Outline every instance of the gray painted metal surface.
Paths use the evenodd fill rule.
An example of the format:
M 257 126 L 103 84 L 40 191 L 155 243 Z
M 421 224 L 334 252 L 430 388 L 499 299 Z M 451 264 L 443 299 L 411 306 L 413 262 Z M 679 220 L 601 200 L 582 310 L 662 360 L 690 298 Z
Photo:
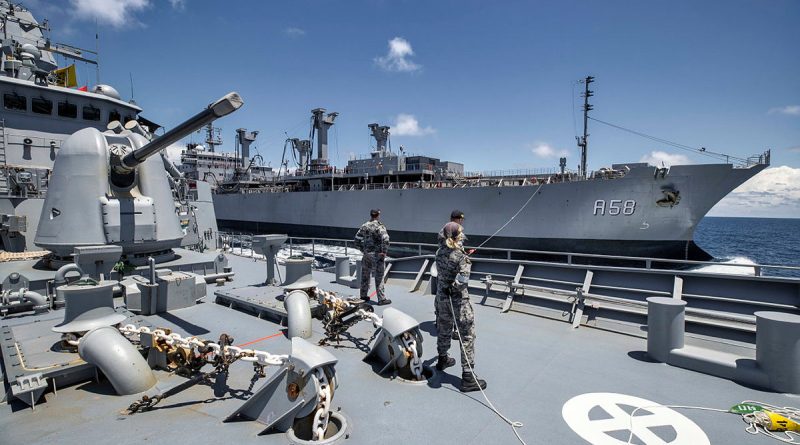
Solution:
M 472 294 L 476 317 L 476 372 L 490 383 L 487 395 L 504 414 L 526 424 L 518 431 L 528 443 L 586 444 L 561 416 L 561 407 L 572 397 L 587 393 L 614 393 L 634 395 L 656 403 L 698 405 L 725 408 L 748 398 L 782 405 L 796 405 L 796 397 L 746 387 L 724 379 L 644 360 L 645 339 L 590 328 L 570 329 L 569 325 L 518 311 L 529 303 L 517 300 L 512 311 L 500 315 L 501 299 L 492 298 L 480 305 L 481 295 Z M 234 365 L 225 385 L 198 385 L 163 402 L 150 412 L 121 417 L 118 412 L 135 400 L 137 396 L 114 396 L 108 381 L 93 382 L 93 371 L 79 385 L 58 384 L 58 397 L 51 393 L 32 410 L 20 407 L 19 401 L 0 407 L 0 442 L 84 444 L 88 441 L 126 443 L 177 441 L 235 441 L 239 443 L 280 444 L 288 442 L 282 432 L 258 436 L 264 426 L 250 422 L 220 423 L 248 400 L 252 368 Z M 459 376 L 447 370 L 426 385 L 411 385 L 379 375 L 363 361 L 364 351 L 351 347 L 327 348 L 337 358 L 336 369 L 339 386 L 333 402 L 348 417 L 351 430 L 347 443 L 515 443 L 510 428 L 481 404 L 481 396 L 458 393 Z M 148 325 L 170 328 L 181 334 L 213 338 L 226 331 L 241 344 L 280 332 L 279 325 L 218 304 L 205 303 L 166 314 L 146 317 Z M 748 435 L 739 416 L 699 411 L 680 411 L 703 430 L 713 443 L 773 444 L 770 438 Z M 411 280 L 391 279 L 385 288 L 395 307 L 422 322 L 420 331 L 429 350 L 434 343 L 432 295 L 406 292 Z M 264 263 L 242 258 L 231 258 L 238 281 L 224 284 L 223 290 L 264 281 Z M 291 352 L 291 342 L 281 335 L 249 346 L 279 354 Z M 367 341 L 375 331 L 369 323 L 359 323 L 349 330 L 355 345 Z M 4 320 L 22 334 L 31 321 L 60 315 L 57 311 L 46 315 Z M 332 283 L 335 275 L 314 271 L 315 278 L 328 289 L 347 294 L 349 288 Z M 158 370 L 157 377 L 166 384 L 184 380 Z M 314 323 L 312 341 L 322 339 L 325 334 L 320 324 Z M 736 346 L 736 353 L 755 358 L 754 350 Z M 428 365 L 435 363 L 435 352 L 423 357 Z M 687 335 L 687 345 L 697 345 L 697 339 Z M 91 424 L 76 422 L 75 418 L 92 418 Z M 432 415 L 457 410 L 458 416 Z M 26 361 L 38 359 L 32 352 L 25 355 Z M 277 369 L 267 368 L 268 377 L 276 374 Z M 380 315 L 390 307 L 375 307 Z
M 291 236 L 313 236 L 344 237 L 355 233 L 370 208 L 382 208 L 382 219 L 395 239 L 437 233 L 447 219 L 449 208 L 459 208 L 467 214 L 466 229 L 469 236 L 480 239 L 490 236 L 501 227 L 535 194 L 528 205 L 497 235 L 504 239 L 521 239 L 539 243 L 549 240 L 580 240 L 609 241 L 651 242 L 652 246 L 642 245 L 642 251 L 656 252 L 659 242 L 691 242 L 695 226 L 711 208 L 734 188 L 766 167 L 762 165 L 738 170 L 730 165 L 687 165 L 672 167 L 665 179 L 655 175 L 655 167 L 633 168 L 626 176 L 616 179 L 557 183 L 534 186 L 435 188 L 396 190 L 282 192 L 267 193 L 215 194 L 214 201 L 217 218 L 225 224 L 238 221 L 241 228 L 262 224 L 266 227 L 288 225 Z M 621 212 L 601 212 L 594 207 L 598 201 L 607 202 L 633 200 L 638 204 L 630 215 Z M 663 207 L 655 204 L 662 196 L 661 189 L 668 184 L 681 191 L 682 201 L 674 207 Z M 581 243 L 573 246 L 564 241 L 565 251 L 582 251 Z M 413 239 L 415 241 L 435 243 L 435 236 L 431 234 L 429 239 Z M 697 181 L 698 176 L 705 179 L 702 183 Z M 595 250 L 590 253 L 607 253 Z
M 537 261 L 472 258 L 471 292 L 483 296 L 484 303 L 489 299 L 503 300 L 503 309 L 523 311 L 570 322 L 575 326 L 594 326 L 642 336 L 647 316 L 646 298 L 654 296 L 668 297 L 685 301 L 687 330 L 693 335 L 719 337 L 749 344 L 755 344 L 756 312 L 762 310 L 777 311 L 800 315 L 800 279 L 792 278 L 719 274 L 688 270 L 645 269 L 632 267 L 558 263 Z M 388 283 L 406 283 L 409 289 L 431 289 L 422 283 L 433 281 L 433 268 L 427 263 L 433 257 L 424 255 L 388 260 L 392 266 L 387 276 Z
M 109 380 L 116 391 L 120 395 L 129 395 L 143 392 L 153 387 L 158 382 L 147 362 L 129 340 L 122 335 L 116 327 L 105 326 L 90 330 L 82 338 L 78 346 L 79 357 L 88 363 L 97 366 Z
M 670 350 L 684 348 L 685 316 L 684 318 L 686 301 L 663 297 L 651 297 L 647 299 L 648 305 L 648 312 L 647 325 L 648 329 L 647 342 L 647 352 L 649 356 L 660 362 L 668 362 Z
M 312 334 L 312 316 L 310 307 L 308 294 L 302 290 L 289 291 L 284 300 L 284 305 L 286 309 L 287 317 L 287 336 L 290 338 L 298 337 L 304 339 L 310 338 Z
M 136 119 L 141 109 L 133 103 L 123 101 L 112 87 L 101 85 L 89 92 L 54 84 L 40 76 L 58 68 L 54 55 L 59 54 L 74 60 L 97 63 L 85 58 L 86 54 L 64 45 L 52 44 L 42 32 L 47 27 L 40 25 L 27 8 L 4 1 L 0 3 L 0 27 L 3 31 L 3 49 L 0 56 L 0 99 L 5 103 L 6 94 L 23 99 L 20 107 L 4 107 L 0 120 L 0 214 L 27 218 L 27 228 L 12 235 L 17 240 L 4 248 L 15 251 L 39 250 L 33 243 L 43 199 L 50 186 L 49 178 L 56 156 L 69 135 L 88 126 L 102 131 L 110 121 Z M 31 55 L 30 63 L 21 62 Z

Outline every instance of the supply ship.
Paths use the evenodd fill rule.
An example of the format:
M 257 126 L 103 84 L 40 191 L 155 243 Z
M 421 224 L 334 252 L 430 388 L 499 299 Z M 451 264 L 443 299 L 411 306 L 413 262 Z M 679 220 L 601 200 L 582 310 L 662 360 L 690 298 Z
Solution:
M 382 208 L 382 217 L 394 242 L 436 243 L 435 236 L 454 208 L 466 214 L 465 228 L 471 245 L 528 250 L 703 260 L 711 257 L 693 242 L 694 229 L 708 211 L 731 191 L 767 167 L 770 161 L 770 151 L 742 160 L 723 155 L 724 163 L 658 167 L 639 162 L 620 163 L 590 173 L 586 166 L 587 128 L 591 77 L 584 79 L 584 136 L 577 141 L 582 153 L 579 171 L 567 171 L 565 158 L 560 159 L 560 169 L 547 172 L 516 172 L 512 174 L 466 173 L 462 163 L 445 161 L 432 157 L 393 151 L 389 143 L 390 127 L 372 123 L 367 126 L 377 145 L 367 158 L 349 160 L 345 169 L 331 165 L 328 158 L 328 132 L 338 115 L 321 108 L 312 110 L 310 138 L 305 140 L 287 139 L 298 167 L 292 172 L 276 176 L 275 180 L 245 187 L 218 189 L 213 198 L 219 227 L 255 233 L 286 232 L 292 236 L 351 239 L 372 208 Z M 316 157 L 312 157 L 312 147 L 316 141 Z

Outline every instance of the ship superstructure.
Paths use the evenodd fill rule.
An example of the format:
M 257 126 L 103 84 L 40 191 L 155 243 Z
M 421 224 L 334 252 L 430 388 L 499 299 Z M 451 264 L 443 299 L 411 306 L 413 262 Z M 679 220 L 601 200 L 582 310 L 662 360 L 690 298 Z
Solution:
M 177 167 L 187 179 L 204 181 L 209 183 L 212 189 L 227 190 L 237 190 L 241 188 L 258 187 L 263 186 L 274 179 L 274 173 L 272 167 L 263 165 L 263 158 L 257 154 L 250 158 L 250 146 L 256 139 L 258 131 L 249 132 L 243 128 L 236 129 L 234 153 L 217 151 L 216 147 L 222 144 L 221 131 L 210 123 L 205 129 L 206 135 L 205 146 L 193 143 L 188 144 L 181 154 L 181 164 Z
M 54 43 L 46 36 L 49 26 L 46 20 L 40 24 L 24 6 L 0 0 L 0 30 L 2 41 L 0 60 L 0 99 L 2 103 L 0 118 L 0 226 L 0 250 L 17 252 L 37 249 L 32 242 L 54 161 L 63 141 L 74 132 L 88 127 L 104 130 L 110 122 L 124 124 L 137 119 L 148 132 L 154 132 L 158 126 L 139 116 L 141 109 L 133 101 L 125 102 L 115 88 L 100 83 L 92 88 L 79 88 L 74 62 L 97 65 L 96 53 L 67 45 Z M 56 54 L 74 64 L 59 67 L 56 61 Z

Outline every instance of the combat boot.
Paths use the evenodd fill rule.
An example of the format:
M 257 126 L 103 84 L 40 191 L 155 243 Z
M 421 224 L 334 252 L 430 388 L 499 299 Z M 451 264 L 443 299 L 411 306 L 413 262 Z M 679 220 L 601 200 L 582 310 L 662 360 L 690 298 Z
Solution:
M 437 370 L 442 371 L 446 369 L 455 365 L 455 359 L 446 355 L 442 356 L 440 355 L 437 362 L 436 367 Z
M 460 390 L 462 392 L 469 392 L 481 390 L 485 389 L 487 385 L 486 381 L 481 379 L 477 379 L 471 371 L 465 369 L 462 373 L 462 380 Z

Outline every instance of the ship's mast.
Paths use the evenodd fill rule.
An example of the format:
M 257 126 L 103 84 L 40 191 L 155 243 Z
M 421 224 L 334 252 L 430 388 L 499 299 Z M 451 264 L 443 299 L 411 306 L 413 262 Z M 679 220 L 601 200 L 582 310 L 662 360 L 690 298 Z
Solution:
M 376 123 L 371 123 L 373 124 L 368 124 L 371 134 L 375 139 L 377 145 L 376 152 L 382 157 L 386 155 L 387 149 L 387 142 L 389 141 L 390 131 L 390 126 L 381 126 Z
M 218 128 L 214 127 L 212 123 L 206 124 L 206 144 L 209 152 L 215 152 L 216 145 L 222 145 L 222 140 L 220 131 Z
M 314 136 L 316 133 L 317 143 L 317 160 L 320 165 L 328 165 L 328 130 L 333 124 L 335 119 L 339 114 L 335 112 L 325 114 L 326 110 L 323 108 L 318 108 L 313 110 L 312 111 L 312 126 L 310 139 L 314 140 Z
M 593 97 L 593 91 L 589 90 L 589 86 L 594 80 L 594 76 L 588 76 L 580 82 L 585 83 L 585 90 L 581 97 L 584 97 L 583 113 L 583 134 L 582 138 L 575 137 L 578 139 L 578 145 L 581 149 L 581 158 L 580 171 L 579 173 L 581 177 L 586 178 L 587 176 L 587 154 L 588 122 L 588 112 L 594 108 L 589 102 L 589 97 Z

